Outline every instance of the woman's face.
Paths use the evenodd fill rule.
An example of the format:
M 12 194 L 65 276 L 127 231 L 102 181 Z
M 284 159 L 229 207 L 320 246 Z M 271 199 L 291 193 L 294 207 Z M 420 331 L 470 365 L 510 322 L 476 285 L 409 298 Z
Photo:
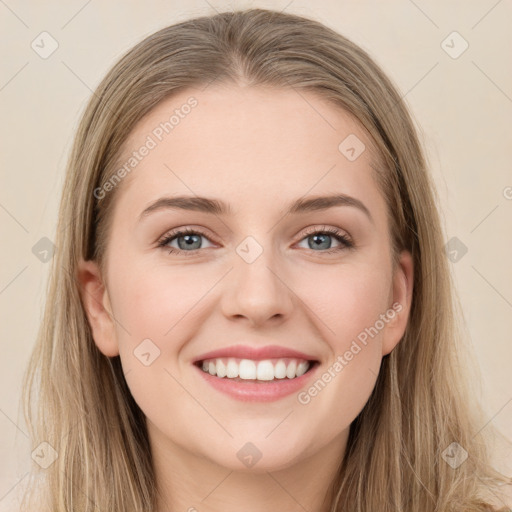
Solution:
M 203 90 L 189 89 L 161 103 L 134 128 L 119 162 L 118 180 L 94 193 L 99 197 L 117 194 L 106 254 L 105 288 L 98 287 L 100 276 L 93 262 L 82 263 L 80 275 L 96 345 L 109 357 L 119 354 L 131 393 L 146 416 L 152 445 L 163 450 L 166 446 L 232 469 L 276 470 L 332 448 L 341 453 L 351 424 L 367 401 L 375 384 L 382 358 L 399 342 L 406 325 L 412 286 L 412 265 L 409 253 L 402 253 L 399 266 L 393 270 L 385 201 L 372 177 L 370 140 L 348 114 L 307 91 L 212 85 Z M 242 377 L 228 378 L 225 372 L 241 372 Z M 226 349 L 220 359 L 209 353 Z

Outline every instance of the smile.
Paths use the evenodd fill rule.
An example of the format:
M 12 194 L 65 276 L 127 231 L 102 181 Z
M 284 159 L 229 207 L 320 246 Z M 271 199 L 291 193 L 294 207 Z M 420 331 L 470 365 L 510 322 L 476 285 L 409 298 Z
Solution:
M 208 385 L 226 395 L 237 400 L 245 402 L 267 402 L 279 400 L 295 393 L 300 392 L 313 377 L 320 364 L 319 361 L 307 360 L 292 358 L 286 358 L 259 360 L 232 358 L 215 358 L 195 362 L 193 366 Z
M 200 366 L 204 372 L 208 373 L 213 376 L 230 379 L 243 380 L 271 381 L 278 379 L 293 379 L 301 376 L 307 372 L 311 365 L 311 361 L 293 358 L 286 358 L 257 360 L 234 358 L 216 358 L 199 362 Z

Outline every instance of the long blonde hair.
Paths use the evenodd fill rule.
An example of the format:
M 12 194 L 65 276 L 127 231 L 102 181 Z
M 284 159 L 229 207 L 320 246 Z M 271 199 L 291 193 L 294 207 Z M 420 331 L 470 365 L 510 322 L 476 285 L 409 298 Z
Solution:
M 435 193 L 414 124 L 397 90 L 363 49 L 317 21 L 269 10 L 251 9 L 200 17 L 164 28 L 144 39 L 119 60 L 96 89 L 81 118 L 69 161 L 59 214 L 56 244 L 43 321 L 24 381 L 23 408 L 34 447 L 45 441 L 57 451 L 57 460 L 45 470 L 34 464 L 33 484 L 23 505 L 59 512 L 81 512 L 101 510 L 140 512 L 154 510 L 156 493 L 145 418 L 129 392 L 118 357 L 108 358 L 97 349 L 81 301 L 76 269 L 80 258 L 102 262 L 117 189 L 98 201 L 93 192 L 112 178 L 124 143 L 136 123 L 166 97 L 189 87 L 217 82 L 286 87 L 313 92 L 352 114 L 371 135 L 383 164 L 374 174 L 387 202 L 394 253 L 406 248 L 414 255 L 415 281 L 409 324 L 401 341 L 383 360 L 378 380 L 369 401 L 351 425 L 347 450 L 326 499 L 331 511 L 379 512 L 472 511 L 493 510 L 487 504 L 507 479 L 492 467 L 485 432 L 478 431 L 483 413 L 475 404 L 463 370 L 470 363 L 461 356 L 467 348 L 456 320 L 459 316 L 446 256 Z M 441 456 L 454 441 L 470 455 L 465 462 L 454 470 Z

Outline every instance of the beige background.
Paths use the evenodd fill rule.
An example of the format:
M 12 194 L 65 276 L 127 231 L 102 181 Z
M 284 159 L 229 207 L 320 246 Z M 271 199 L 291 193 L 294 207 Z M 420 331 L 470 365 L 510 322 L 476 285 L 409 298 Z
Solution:
M 0 226 L 3 250 L 0 271 L 0 307 L 2 335 L 0 422 L 0 509 L 5 509 L 23 483 L 32 459 L 19 404 L 21 378 L 32 347 L 43 305 L 48 266 L 34 255 L 31 248 L 43 237 L 54 238 L 58 202 L 65 164 L 80 113 L 96 85 L 118 57 L 132 45 L 159 28 L 196 15 L 244 7 L 267 7 L 310 16 L 341 32 L 370 52 L 397 84 L 421 127 L 434 177 L 437 182 L 446 229 L 446 240 L 457 237 L 469 251 L 452 265 L 473 346 L 483 374 L 483 388 L 487 419 L 512 440 L 512 235 L 511 117 L 512 113 L 512 3 L 508 0 L 454 1 L 398 0 L 386 1 L 320 1 L 228 2 L 205 0 L 181 2 L 147 1 L 143 2 L 86 0 L 33 2 L 1 0 L 0 7 L 2 73 L 0 78 L 1 146 Z M 30 45 L 45 30 L 59 43 L 56 51 L 44 60 Z M 441 44 L 455 30 L 470 46 L 457 58 L 450 57 Z M 512 451 L 500 449 L 496 461 L 512 475 Z M 462 48 L 463 41 L 451 35 L 443 45 L 453 54 Z

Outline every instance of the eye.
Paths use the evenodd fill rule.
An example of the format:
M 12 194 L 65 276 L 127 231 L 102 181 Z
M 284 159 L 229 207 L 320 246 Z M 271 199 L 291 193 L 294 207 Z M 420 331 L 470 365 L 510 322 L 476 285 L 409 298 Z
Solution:
M 316 252 L 316 249 L 326 249 L 319 252 L 330 254 L 338 252 L 345 249 L 353 248 L 354 246 L 353 242 L 343 232 L 336 228 L 331 227 L 329 228 L 324 226 L 324 228 L 320 230 L 317 228 L 312 228 L 306 232 L 306 237 L 301 240 L 308 240 L 308 249 L 312 249 Z M 332 244 L 331 239 L 333 238 L 337 241 L 339 245 L 332 248 Z
M 202 233 L 188 228 L 179 230 L 166 234 L 163 239 L 158 242 L 158 246 L 169 249 L 169 254 L 174 253 L 192 253 L 202 247 L 201 238 L 209 239 Z M 175 241 L 177 242 L 178 247 L 169 245 Z
M 306 235 L 301 241 L 306 240 L 311 241 L 306 248 L 325 254 L 335 253 L 345 249 L 349 249 L 355 247 L 350 238 L 337 228 L 329 227 L 324 226 L 322 229 L 314 228 L 307 230 Z M 194 254 L 200 249 L 205 248 L 201 242 L 201 238 L 209 240 L 207 236 L 199 231 L 189 228 L 176 230 L 166 234 L 158 243 L 158 247 L 167 248 L 169 255 L 173 253 Z M 332 247 L 331 238 L 337 240 L 338 246 Z M 177 246 L 173 246 L 169 244 L 177 242 Z M 320 252 L 315 249 L 322 249 Z

